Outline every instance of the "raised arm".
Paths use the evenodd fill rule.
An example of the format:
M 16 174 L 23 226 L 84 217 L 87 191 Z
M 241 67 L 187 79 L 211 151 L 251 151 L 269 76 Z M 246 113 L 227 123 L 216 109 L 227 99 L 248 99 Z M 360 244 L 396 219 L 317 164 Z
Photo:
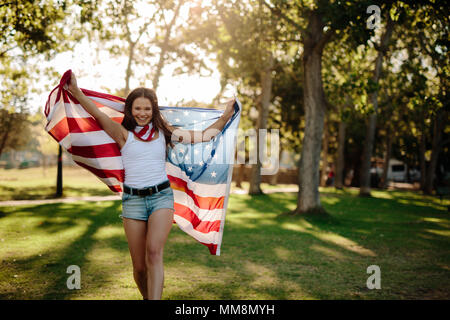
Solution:
M 190 143 L 207 142 L 211 140 L 221 132 L 225 125 L 230 119 L 234 113 L 234 109 L 235 99 L 231 99 L 233 100 L 228 101 L 226 109 L 220 118 L 215 122 L 207 128 L 201 131 L 179 129 L 169 125 L 170 130 L 171 129 L 173 136 L 172 140 L 175 141 L 188 144 Z
M 105 132 L 118 144 L 120 148 L 125 144 L 128 132 L 122 125 L 112 120 L 110 117 L 100 110 L 90 98 L 86 97 L 79 87 L 78 87 L 75 75 L 72 72 L 70 82 L 64 86 L 65 89 L 70 91 L 74 98 L 78 100 L 81 106 L 90 114 L 95 118 Z

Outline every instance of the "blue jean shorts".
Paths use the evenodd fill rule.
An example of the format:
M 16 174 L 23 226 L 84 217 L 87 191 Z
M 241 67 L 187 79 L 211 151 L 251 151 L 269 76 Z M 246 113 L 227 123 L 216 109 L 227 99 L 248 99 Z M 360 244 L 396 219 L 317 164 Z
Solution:
M 122 198 L 122 214 L 118 217 L 147 221 L 152 212 L 163 208 L 170 209 L 174 210 L 174 203 L 173 190 L 169 187 L 165 189 L 149 196 L 145 196 L 131 195 L 127 193 L 123 193 Z

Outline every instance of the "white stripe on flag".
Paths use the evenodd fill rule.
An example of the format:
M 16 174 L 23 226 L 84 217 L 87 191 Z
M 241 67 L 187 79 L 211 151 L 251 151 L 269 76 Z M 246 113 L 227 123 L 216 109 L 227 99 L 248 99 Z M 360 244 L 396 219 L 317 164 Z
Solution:
M 114 157 L 92 158 L 86 158 L 81 156 L 73 155 L 72 154 L 72 159 L 79 162 L 83 163 L 91 167 L 101 170 L 122 170 L 123 168 L 123 163 L 121 157 Z
M 166 172 L 167 174 L 181 179 L 187 183 L 187 187 L 199 196 L 206 197 L 221 197 L 225 195 L 227 187 L 226 184 L 212 184 L 214 185 L 207 184 L 203 184 L 191 181 L 187 176 L 184 171 L 170 163 L 166 161 Z
M 118 180 L 117 179 L 112 177 L 110 178 L 104 178 L 98 177 L 99 179 L 107 185 L 110 186 L 115 186 L 123 184 Z
M 217 240 L 218 232 L 214 231 L 212 231 L 208 233 L 204 233 L 194 230 L 193 226 L 192 226 L 191 222 L 178 215 L 174 215 L 174 218 L 177 224 L 182 230 L 190 235 L 199 241 L 208 244 L 217 244 L 218 242 Z
M 115 142 L 105 131 L 101 130 L 101 131 L 84 132 L 78 133 L 72 133 L 70 134 L 72 138 L 72 146 L 92 146 L 111 143 L 115 143 Z
M 73 103 L 66 103 L 68 102 L 64 103 L 64 104 L 66 116 L 69 118 L 89 118 L 93 117 L 79 104 Z
M 116 110 L 123 113 L 120 114 L 123 114 L 124 108 L 124 103 L 113 101 L 103 98 L 91 96 L 87 95 L 89 98 L 98 102 L 103 105 Z
M 63 119 L 66 117 L 66 112 L 64 108 L 64 104 L 62 102 L 58 102 L 56 105 L 51 108 L 49 115 L 49 117 L 52 117 L 48 123 L 47 122 L 46 130 L 49 131 Z

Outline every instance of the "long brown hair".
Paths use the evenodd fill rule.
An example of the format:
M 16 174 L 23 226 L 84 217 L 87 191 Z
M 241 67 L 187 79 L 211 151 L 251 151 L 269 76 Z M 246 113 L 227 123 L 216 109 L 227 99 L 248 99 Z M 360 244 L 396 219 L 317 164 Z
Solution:
M 168 126 L 167 122 L 163 119 L 159 109 L 158 100 L 155 91 L 151 89 L 141 87 L 135 89 L 129 93 L 126 99 L 125 104 L 124 113 L 124 117 L 122 121 L 122 126 L 128 130 L 133 132 L 137 124 L 132 114 L 132 104 L 136 98 L 143 97 L 149 99 L 151 103 L 152 107 L 152 123 L 154 128 L 157 129 L 164 134 L 166 142 L 166 146 L 169 145 L 173 148 L 173 144 L 171 138 L 172 133 Z

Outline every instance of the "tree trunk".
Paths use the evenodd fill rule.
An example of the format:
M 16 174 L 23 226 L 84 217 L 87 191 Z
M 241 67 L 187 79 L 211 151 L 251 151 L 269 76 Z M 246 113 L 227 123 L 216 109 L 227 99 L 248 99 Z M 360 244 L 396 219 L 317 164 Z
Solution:
M 388 186 L 388 177 L 389 161 L 391 157 L 392 141 L 391 135 L 391 131 L 390 127 L 388 127 L 386 139 L 386 146 L 384 162 L 383 167 L 383 172 L 380 184 L 381 189 L 386 189 Z
M 8 114 L 6 111 L 5 114 L 2 116 L 5 116 L 7 120 L 3 122 L 5 127 L 1 130 L 4 130 L 4 133 L 0 141 L 0 157 L 3 152 L 4 149 L 7 144 L 7 142 L 12 125 L 13 121 L 14 122 L 12 114 Z
M 46 177 L 47 169 L 47 157 L 46 155 L 42 153 L 42 163 L 43 173 L 43 177 Z
M 425 184 L 427 171 L 426 168 L 426 162 L 425 158 L 426 146 L 426 141 L 425 126 L 424 119 L 422 116 L 421 123 L 421 130 L 419 151 L 420 169 L 421 176 L 420 177 L 420 189 L 425 192 Z
M 242 188 L 242 181 L 244 180 L 245 168 L 245 164 L 240 164 L 239 166 L 238 173 L 236 181 L 236 187 L 238 188 Z
M 260 138 L 259 129 L 267 129 L 267 121 L 269 109 L 272 93 L 272 71 L 274 62 L 273 57 L 270 52 L 267 57 L 268 58 L 264 67 L 260 74 L 260 79 L 262 91 L 261 92 L 261 97 L 259 107 L 259 111 L 257 123 L 257 148 L 258 152 L 257 163 L 252 165 L 250 179 L 249 194 L 253 195 L 263 193 L 260 187 L 261 181 L 261 167 L 262 165 L 260 161 L 261 160 L 259 155 L 260 151 Z
M 425 182 L 425 194 L 432 194 L 433 189 L 434 185 L 435 173 L 438 159 L 441 148 L 442 133 L 445 125 L 445 116 L 443 108 L 440 108 L 436 113 L 435 119 L 433 127 L 433 132 L 432 149 L 430 162 Z
M 63 182 L 62 163 L 62 148 L 60 144 L 59 146 L 58 156 L 57 175 L 57 179 L 56 192 L 55 197 L 62 197 L 63 193 Z
M 328 124 L 328 120 L 329 119 L 325 118 L 324 125 L 323 143 L 322 150 L 322 167 L 320 179 L 320 186 L 325 188 L 326 184 L 327 177 L 328 159 L 328 153 L 329 135 Z
M 277 173 L 272 175 L 270 180 L 270 184 L 272 185 L 276 185 L 278 184 L 279 170 Z M 282 148 L 280 144 L 279 153 L 278 160 L 280 163 L 282 154 L 283 149 Z M 271 142 L 272 144 L 272 141 Z
M 304 86 L 305 129 L 299 166 L 299 190 L 297 202 L 297 207 L 293 213 L 325 213 L 320 203 L 319 192 L 319 172 L 321 145 L 326 107 L 321 73 L 323 48 L 330 39 L 330 33 L 324 34 L 323 30 L 324 26 L 322 16 L 319 12 L 313 11 L 310 16 L 308 26 L 306 31 L 303 35 L 304 53 L 303 51 Z
M 345 156 L 344 152 L 345 148 L 345 136 L 346 124 L 342 119 L 339 123 L 338 136 L 337 160 L 336 168 L 335 183 L 335 188 L 337 189 L 341 189 L 343 188 L 344 180 L 343 172 L 345 163 Z
M 124 95 L 127 96 L 130 91 L 130 86 L 129 84 L 131 76 L 132 70 L 132 63 L 134 59 L 134 53 L 135 43 L 131 42 L 129 44 L 129 49 L 128 60 L 125 78 L 125 90 Z
M 9 130 L 5 130 L 4 134 L 1 139 L 0 144 L 0 157 L 3 152 L 3 150 L 6 145 L 6 144 L 8 137 L 10 128 L 7 129 Z
M 373 107 L 373 113 L 370 114 L 367 127 L 366 134 L 362 157 L 362 163 L 360 175 L 360 196 L 370 196 L 370 175 L 372 151 L 374 146 L 374 142 L 378 107 L 378 88 L 372 93 L 370 95 L 370 102 Z M 383 58 L 388 48 L 388 44 L 392 34 L 394 26 L 394 22 L 391 20 L 389 15 L 388 15 L 385 33 L 381 37 L 373 75 L 372 80 L 375 84 L 378 84 L 381 73 Z
M 163 42 L 161 46 L 161 51 L 158 62 L 155 75 L 152 82 L 153 90 L 157 91 L 156 90 L 159 85 L 159 80 L 162 73 L 162 69 L 164 66 L 166 58 L 166 55 L 169 48 L 168 46 L 171 34 L 172 29 L 179 14 L 180 9 L 184 1 L 179 1 L 171 21 L 167 27 Z

